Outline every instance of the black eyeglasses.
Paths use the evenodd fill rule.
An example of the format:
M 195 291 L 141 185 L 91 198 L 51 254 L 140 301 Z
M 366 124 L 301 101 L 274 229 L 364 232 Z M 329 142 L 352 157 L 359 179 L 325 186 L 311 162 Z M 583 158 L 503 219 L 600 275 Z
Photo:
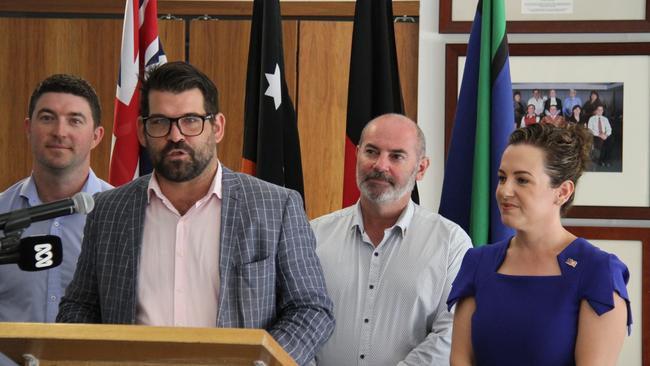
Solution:
M 163 116 L 155 116 L 143 117 L 142 120 L 144 124 L 146 134 L 153 138 L 159 138 L 167 136 L 171 131 L 172 123 L 176 123 L 179 130 L 182 135 L 190 137 L 199 135 L 203 132 L 205 121 L 215 118 L 213 114 L 209 114 L 204 116 L 196 115 L 187 115 L 176 118 L 172 118 Z

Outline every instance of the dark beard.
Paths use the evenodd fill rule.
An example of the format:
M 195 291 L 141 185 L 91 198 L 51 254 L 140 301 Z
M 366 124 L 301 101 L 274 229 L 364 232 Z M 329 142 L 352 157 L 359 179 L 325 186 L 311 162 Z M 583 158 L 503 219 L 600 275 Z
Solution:
M 167 180 L 175 182 L 185 182 L 191 180 L 201 174 L 205 169 L 212 159 L 213 155 L 197 155 L 196 151 L 183 141 L 174 142 L 170 141 L 160 153 L 154 159 L 154 154 L 148 149 L 155 171 Z M 190 162 L 180 161 L 170 161 L 163 159 L 173 149 L 184 150 L 190 157 Z

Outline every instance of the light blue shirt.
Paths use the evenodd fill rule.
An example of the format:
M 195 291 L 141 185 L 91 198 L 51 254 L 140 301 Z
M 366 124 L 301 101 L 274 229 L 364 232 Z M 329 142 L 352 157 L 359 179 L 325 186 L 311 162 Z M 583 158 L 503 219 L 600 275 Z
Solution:
M 572 98 L 570 97 L 565 98 L 563 105 L 563 110 L 564 114 L 566 117 L 570 117 L 572 113 L 572 110 L 575 105 L 579 105 L 582 106 L 582 102 L 580 98 L 580 97 L 575 96 L 577 97 Z
M 34 235 L 54 235 L 61 238 L 63 247 L 63 260 L 61 265 L 52 269 L 34 272 L 26 272 L 19 269 L 17 264 L 10 264 L 0 265 L 0 321 L 19 322 L 55 322 L 60 299 L 64 294 L 65 289 L 73 277 L 81 247 L 86 216 L 81 214 L 73 214 L 52 219 L 33 223 L 24 231 L 22 237 Z M 0 213 L 31 207 L 42 204 L 32 177 L 30 176 L 15 184 L 0 194 Z M 82 191 L 91 194 L 111 189 L 111 185 L 100 179 L 91 170 Z
M 375 248 L 364 228 L 362 214 L 358 204 L 310 221 L 317 240 L 317 251 L 325 276 L 328 291 L 334 303 L 334 312 L 337 323 L 334 332 L 316 358 L 318 366 L 449 365 L 449 360 L 453 314 L 447 311 L 446 300 L 465 253 L 471 246 L 471 240 L 459 226 L 439 215 L 424 209 L 410 201 L 395 225 L 385 230 L 383 240 Z

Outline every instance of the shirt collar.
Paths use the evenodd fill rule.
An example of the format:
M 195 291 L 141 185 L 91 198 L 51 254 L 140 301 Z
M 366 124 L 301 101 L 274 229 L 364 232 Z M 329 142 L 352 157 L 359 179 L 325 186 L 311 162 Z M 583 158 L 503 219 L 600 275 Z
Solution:
M 40 205 L 42 202 L 38 194 L 38 191 L 32 174 L 28 177 L 26 179 L 20 191 L 20 196 L 21 196 L 27 199 L 30 206 Z M 89 169 L 89 173 L 87 178 L 80 192 L 90 193 L 88 194 L 94 195 L 94 194 L 102 191 L 102 183 L 95 174 L 92 169 Z
M 32 206 L 38 205 L 42 203 L 40 199 L 35 185 L 34 180 L 32 175 L 28 176 L 20 191 L 20 195 L 28 200 L 29 205 Z
M 102 191 L 103 189 L 101 180 L 97 178 L 97 177 L 92 169 L 91 170 L 90 168 L 88 177 L 81 191 L 93 195 Z
M 206 198 L 215 195 L 218 199 L 222 200 L 222 180 L 223 170 L 221 166 L 220 162 L 218 162 L 217 171 L 214 177 L 209 190 L 207 194 L 198 202 L 202 202 Z M 147 191 L 148 193 L 147 198 L 149 203 L 151 199 L 152 195 L 154 195 L 164 201 L 167 201 L 167 199 L 164 195 L 161 190 L 155 174 L 151 174 L 151 178 L 148 185 Z
M 405 236 L 408 228 L 412 220 L 414 214 L 415 208 L 415 203 L 410 199 L 405 209 L 403 210 L 395 224 L 386 230 L 392 230 L 396 227 L 400 229 L 402 236 Z M 354 214 L 352 222 L 352 228 L 357 228 L 361 234 L 365 232 L 363 223 L 362 210 L 361 212 L 360 201 L 357 201 L 354 210 Z

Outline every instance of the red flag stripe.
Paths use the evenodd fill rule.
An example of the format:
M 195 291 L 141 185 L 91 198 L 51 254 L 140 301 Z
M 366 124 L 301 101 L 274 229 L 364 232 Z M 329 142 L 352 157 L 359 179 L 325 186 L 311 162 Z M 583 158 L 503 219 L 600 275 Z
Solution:
M 356 182 L 356 145 L 346 136 L 345 151 L 344 172 L 343 195 L 343 207 L 347 207 L 356 203 L 360 195 Z
M 157 41 L 158 37 L 157 16 L 157 5 L 155 1 L 150 1 L 147 5 L 144 15 L 143 23 L 140 28 L 141 40 L 141 49 L 146 49 L 152 42 Z
M 109 172 L 109 182 L 117 187 L 128 182 L 138 175 L 139 156 L 140 148 L 137 136 L 137 119 L 140 113 L 139 108 L 140 97 L 139 86 L 139 77 L 144 73 L 145 65 L 151 66 L 166 62 L 158 37 L 157 16 L 157 0 L 145 1 L 141 10 L 137 0 L 127 0 L 126 4 L 122 39 L 121 60 L 117 92 L 116 94 L 113 131 L 114 141 Z

